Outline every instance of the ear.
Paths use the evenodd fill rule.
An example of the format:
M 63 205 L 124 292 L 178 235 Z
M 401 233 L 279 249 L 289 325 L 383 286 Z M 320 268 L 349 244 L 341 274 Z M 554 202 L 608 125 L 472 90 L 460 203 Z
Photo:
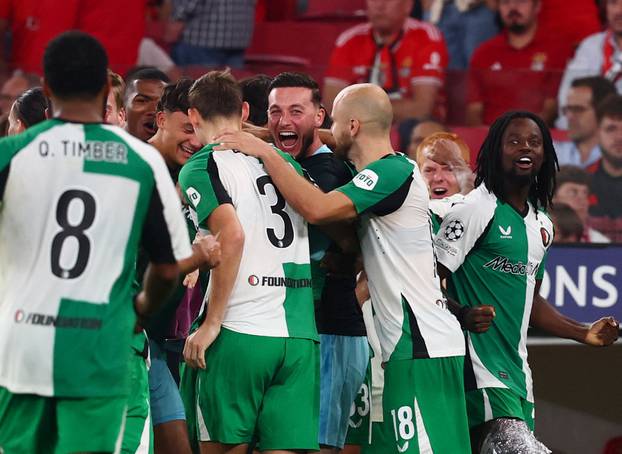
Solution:
M 350 119 L 350 136 L 353 138 L 359 133 L 361 124 L 359 120 L 355 119 Z
M 320 128 L 323 123 L 325 118 L 327 114 L 325 108 L 321 106 L 318 109 L 318 111 L 315 116 L 315 126 L 316 128 Z
M 160 111 L 156 112 L 156 124 L 158 129 L 159 129 L 163 128 L 166 122 L 166 115 L 164 112 Z
M 124 107 L 120 107 L 118 111 L 119 123 L 120 127 L 124 128 L 127 121 L 127 116 L 126 111 Z
M 243 102 L 242 105 L 242 111 L 241 120 L 242 122 L 246 122 L 249 116 L 250 112 L 250 107 L 248 103 L 249 102 Z
M 198 128 L 199 128 L 201 116 L 200 115 L 196 108 L 191 108 L 189 109 L 188 110 L 188 116 L 191 123 L 196 132 Z

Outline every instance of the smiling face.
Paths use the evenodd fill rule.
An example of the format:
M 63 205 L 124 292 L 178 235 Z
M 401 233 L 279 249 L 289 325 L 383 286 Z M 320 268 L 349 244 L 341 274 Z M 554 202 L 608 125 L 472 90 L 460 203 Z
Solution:
M 187 114 L 178 111 L 176 112 L 157 112 L 157 122 L 158 128 L 161 132 L 161 142 L 163 146 L 161 152 L 165 160 L 169 166 L 183 166 L 192 155 L 202 147 L 196 135 L 193 127 Z
M 126 105 L 127 127 L 128 132 L 141 140 L 146 141 L 154 135 L 156 131 L 155 116 L 158 102 L 162 94 L 166 84 L 162 81 L 158 80 L 139 80 L 131 81 L 126 96 Z
M 272 89 L 269 95 L 268 127 L 277 147 L 297 159 L 303 159 L 315 151 L 311 147 L 317 137 L 317 130 L 322 124 L 324 117 L 324 110 L 312 102 L 312 90 L 304 87 L 281 87 Z
M 502 146 L 501 163 L 503 172 L 506 177 L 512 180 L 528 184 L 533 180 L 540 170 L 544 159 L 543 137 L 539 127 L 534 121 L 528 118 L 516 118 L 511 120 L 503 134 L 502 139 Z

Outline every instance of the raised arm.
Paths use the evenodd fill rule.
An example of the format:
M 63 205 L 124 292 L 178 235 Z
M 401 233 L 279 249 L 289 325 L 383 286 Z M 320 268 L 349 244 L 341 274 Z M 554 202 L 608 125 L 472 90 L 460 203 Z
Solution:
M 319 225 L 356 218 L 357 214 L 353 202 L 345 195 L 336 191 L 325 193 L 298 174 L 294 168 L 278 154 L 274 148 L 261 140 L 245 132 L 239 131 L 224 134 L 214 140 L 221 144 L 214 150 L 221 150 L 234 149 L 258 158 L 263 162 L 264 167 L 287 202 L 311 224 Z
M 589 325 L 583 324 L 561 314 L 541 296 L 539 292 L 541 284 L 541 280 L 537 280 L 533 300 L 533 305 L 531 313 L 530 324 L 534 326 L 558 337 L 572 339 L 585 344 L 595 346 L 607 346 L 613 343 L 618 337 L 619 326 L 617 321 L 612 317 L 605 317 Z

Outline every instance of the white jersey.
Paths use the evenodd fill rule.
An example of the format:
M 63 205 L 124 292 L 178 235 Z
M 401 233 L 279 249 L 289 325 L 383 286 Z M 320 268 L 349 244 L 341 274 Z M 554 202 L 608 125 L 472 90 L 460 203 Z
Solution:
M 465 354 L 464 338 L 458 321 L 448 310 L 446 301 L 441 292 L 432 242 L 427 188 L 415 163 L 402 154 L 388 156 L 374 162 L 357 174 L 351 182 L 338 189 L 352 200 L 360 218 L 359 237 L 375 315 L 376 329 L 381 344 L 384 361 L 404 359 L 457 356 Z
M 119 128 L 98 124 L 79 124 L 49 119 L 17 136 L 2 139 L 0 162 L 0 195 L 2 202 L 0 217 L 0 385 L 15 393 L 76 397 L 122 395 L 126 393 L 127 360 L 135 319 L 132 301 L 137 251 L 141 242 L 151 261 L 162 263 L 173 263 L 192 254 L 178 196 L 163 160 L 157 150 L 132 137 Z
M 233 204 L 245 235 L 244 248 L 237 278 L 227 307 L 222 326 L 240 333 L 276 337 L 297 337 L 317 339 L 314 316 L 307 225 L 303 218 L 287 204 L 270 179 L 259 160 L 233 151 L 212 152 L 212 146 L 207 146 L 192 157 L 182 169 L 179 178 L 180 185 L 194 211 L 199 226 L 205 228 L 210 214 L 222 204 Z M 301 174 L 300 168 L 294 160 L 284 155 Z

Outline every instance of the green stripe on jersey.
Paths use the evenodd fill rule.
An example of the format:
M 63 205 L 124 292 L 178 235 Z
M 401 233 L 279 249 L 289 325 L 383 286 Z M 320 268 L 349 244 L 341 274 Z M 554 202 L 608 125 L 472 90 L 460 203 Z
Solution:
M 289 337 L 305 338 L 319 341 L 319 337 L 316 330 L 313 300 L 313 293 L 311 285 L 311 269 L 310 264 L 283 263 L 284 277 L 290 285 L 286 285 L 286 292 L 285 299 L 283 304 Z

